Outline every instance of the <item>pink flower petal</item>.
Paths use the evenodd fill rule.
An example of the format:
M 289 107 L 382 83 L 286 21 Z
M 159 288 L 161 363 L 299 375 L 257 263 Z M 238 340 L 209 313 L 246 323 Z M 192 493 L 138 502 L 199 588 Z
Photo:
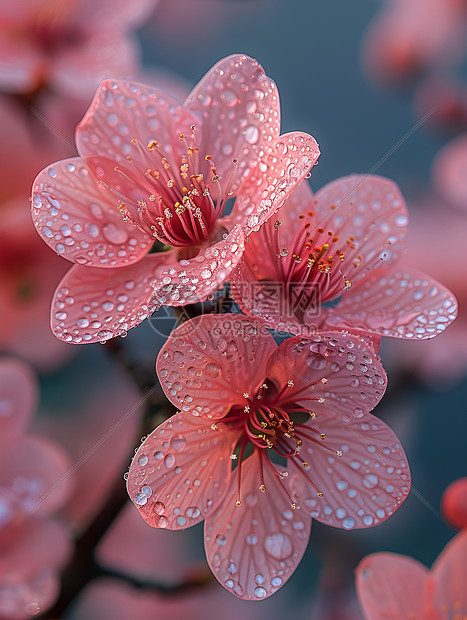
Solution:
M 171 265 L 159 273 L 155 288 L 154 300 L 162 304 L 175 307 L 206 300 L 208 296 L 223 286 L 231 271 L 236 267 L 242 256 L 244 248 L 244 239 L 240 226 L 236 225 L 221 241 L 200 251 L 194 258 L 187 260 L 183 259 L 179 261 L 172 259 Z
M 237 172 L 232 189 L 235 194 L 250 172 L 250 168 L 257 160 L 264 147 L 269 145 L 270 140 L 278 137 L 280 132 L 280 108 L 279 97 L 276 86 L 272 80 L 266 76 L 262 67 L 256 60 L 244 55 L 235 54 L 221 60 L 209 71 L 188 96 L 184 106 L 200 115 L 203 120 L 201 151 L 206 154 L 212 154 L 219 175 L 227 179 L 233 169 L 232 159 L 236 158 L 238 162 Z
M 25 620 L 36 614 L 44 612 L 47 608 L 51 607 L 58 597 L 60 585 L 57 572 L 45 569 L 32 576 L 26 580 L 22 580 L 20 583 L 0 582 L 0 613 L 3 618 L 8 618 L 8 620 Z
M 155 429 L 138 450 L 131 464 L 127 486 L 130 497 L 139 510 L 141 515 L 152 527 L 167 528 L 174 530 L 187 528 L 205 519 L 224 497 L 230 476 L 231 464 L 230 455 L 238 438 L 238 433 L 217 431 L 188 414 L 178 413 Z
M 324 325 L 329 328 L 344 328 L 376 333 L 382 335 L 402 338 L 425 339 L 432 338 L 444 331 L 457 316 L 457 301 L 449 290 L 431 277 L 417 270 L 403 267 L 399 265 L 378 270 L 343 295 L 337 306 L 326 310 Z
M 148 252 L 152 244 L 152 237 L 128 222 L 124 222 L 118 209 L 119 195 L 106 188 L 93 172 L 92 168 L 79 158 L 73 158 L 55 163 L 43 170 L 36 179 L 33 187 L 32 216 L 36 229 L 46 243 L 56 252 L 71 261 L 83 265 L 107 268 L 123 266 L 137 262 Z
M 242 260 L 231 276 L 231 295 L 244 313 L 249 316 L 257 318 L 267 323 L 270 328 L 295 334 L 308 334 L 308 329 L 313 333 L 316 329 L 316 325 L 312 324 L 309 328 L 298 320 L 287 300 L 285 283 L 280 282 L 277 273 L 263 283 L 257 279 L 257 273 L 252 270 L 246 260 Z M 263 252 L 257 255 L 265 264 L 263 274 L 270 266 L 267 254 Z M 262 232 L 252 234 L 252 241 Z M 246 252 L 249 252 L 249 244 L 246 244 Z M 270 225 L 266 223 L 261 230 Z
M 66 559 L 69 549 L 69 534 L 63 525 L 51 519 L 40 519 L 32 518 L 24 521 L 20 524 L 5 529 L 0 537 L 0 583 L 4 582 L 6 574 L 11 582 L 21 583 L 21 581 L 32 578 L 42 570 L 51 569 L 57 569 Z
M 445 617 L 451 617 L 455 618 L 458 613 L 460 618 L 467 614 L 467 591 L 465 585 L 467 582 L 467 530 L 463 530 L 452 539 L 444 549 L 434 564 L 432 568 L 431 574 L 433 585 L 432 599 L 440 618 Z
M 366 620 L 383 620 L 401 618 L 425 618 L 423 602 L 424 592 L 429 571 L 423 565 L 409 557 L 390 553 L 377 553 L 365 557 L 357 567 L 356 576 L 356 585 L 359 602 Z
M 151 13 L 157 5 L 159 0 L 132 0 L 131 5 L 125 0 L 100 0 L 98 4 L 92 0 L 81 0 L 72 8 L 75 8 L 74 19 L 82 24 L 86 29 L 91 31 L 99 29 L 104 29 L 110 31 L 121 30 L 126 31 L 142 23 L 145 18 L 149 17 Z
M 98 342 L 120 335 L 141 322 L 160 307 L 160 303 L 153 303 L 154 284 L 158 281 L 158 274 L 175 263 L 171 251 L 147 256 L 139 262 L 127 267 L 112 269 L 102 269 L 77 265 L 71 268 L 57 287 L 52 303 L 51 326 L 56 337 L 67 342 L 79 343 Z
M 287 399 L 290 403 L 299 403 L 315 412 L 319 421 L 321 416 L 328 418 L 330 413 L 337 412 L 341 419 L 339 423 L 348 423 L 369 411 L 381 400 L 386 387 L 386 374 L 375 352 L 364 342 L 354 335 L 337 332 L 324 332 L 311 336 L 290 338 L 283 342 L 271 356 L 268 363 L 267 376 L 279 386 L 292 382 L 286 393 Z
M 267 466 L 264 470 L 265 493 L 260 492 L 259 487 L 261 482 L 257 457 L 253 455 L 242 463 L 241 480 L 241 506 L 236 506 L 237 490 L 236 475 L 233 476 L 223 504 L 205 521 L 205 545 L 208 562 L 214 574 L 220 583 L 238 597 L 249 600 L 260 600 L 269 596 L 285 583 L 294 571 L 304 554 L 310 534 L 311 520 L 303 510 L 291 510 L 291 502 L 281 485 L 285 485 L 285 478 L 281 483 Z
M 297 485 L 296 494 L 303 511 L 322 523 L 346 529 L 364 528 L 376 525 L 390 517 L 405 500 L 410 490 L 411 478 L 405 454 L 397 437 L 386 424 L 371 414 L 362 415 L 361 419 L 348 422 L 334 405 L 325 412 L 318 414 L 312 426 L 326 435 L 321 446 L 304 437 L 300 456 L 308 465 L 303 471 L 323 496 L 319 497 L 316 490 L 301 475 Z M 324 446 L 331 449 L 334 453 L 327 450 Z M 342 453 L 339 457 L 335 452 Z
M 2 40 L 0 50 L 0 84 L 3 92 L 20 93 L 27 92 L 34 89 L 40 77 L 40 59 L 37 54 L 37 50 L 27 42 L 20 43 L 2 32 Z
M 70 481 L 68 477 L 71 467 L 67 457 L 58 446 L 51 442 L 33 437 L 27 437 L 14 444 L 7 458 L 3 460 L 0 472 L 0 483 L 2 503 L 3 508 L 12 516 L 16 513 L 21 513 L 27 516 L 31 515 L 40 516 L 51 513 L 63 505 L 70 492 Z
M 62 49 L 61 54 L 56 56 L 51 73 L 50 80 L 55 90 L 61 93 L 77 97 L 84 97 L 92 94 L 101 81 L 113 75 L 114 79 L 127 77 L 136 72 L 140 59 L 140 54 L 137 42 L 132 38 L 123 34 L 110 31 L 106 32 L 101 31 L 83 38 L 82 44 L 77 47 L 66 48 Z
M 259 230 L 260 226 L 269 219 L 274 212 L 281 207 L 292 191 L 305 177 L 316 163 L 320 153 L 316 140 L 310 135 L 300 132 L 292 132 L 280 136 L 269 145 L 241 187 L 230 218 L 235 220 L 241 217 L 247 221 L 243 227 L 245 234 Z M 261 194 L 261 200 L 257 199 Z
M 338 179 L 319 190 L 315 196 L 316 203 L 313 210 L 317 226 L 333 232 L 341 239 L 342 247 L 338 247 L 345 255 L 341 269 L 353 285 L 366 276 L 367 272 L 385 263 L 393 263 L 401 256 L 407 231 L 408 219 L 406 205 L 397 185 L 389 179 L 373 175 L 354 175 Z
M 257 323 L 239 314 L 222 314 L 196 317 L 174 330 L 160 352 L 156 364 L 156 370 L 165 394 L 174 405 L 184 411 L 207 418 L 221 418 L 228 412 L 232 404 L 246 402 L 243 393 L 248 393 L 252 396 L 266 377 L 266 365 L 268 358 L 276 348 L 276 344 L 268 332 Z
M 0 451 L 2 458 L 7 455 L 14 443 L 21 438 L 29 422 L 38 399 L 38 393 L 36 381 L 28 366 L 19 361 L 12 358 L 3 358 L 0 362 Z
M 128 165 L 127 155 L 131 157 L 134 164 L 133 173 L 136 178 L 147 170 L 151 154 L 146 147 L 151 141 L 157 141 L 170 159 L 174 159 L 174 155 L 183 152 L 183 145 L 179 137 L 180 133 L 191 135 L 190 125 L 197 122 L 197 117 L 191 114 L 177 101 L 170 95 L 153 87 L 127 81 L 104 81 L 98 89 L 91 105 L 76 131 L 76 141 L 80 155 L 86 158 L 99 157 L 106 158 L 109 162 L 107 174 L 112 175 L 115 163 Z
M 69 270 L 58 286 L 52 303 L 51 322 L 53 332 L 58 338 L 67 342 L 80 343 L 98 342 L 123 334 L 140 323 L 163 305 L 179 306 L 204 300 L 222 285 L 229 272 L 240 260 L 243 249 L 243 234 L 237 225 L 226 238 L 207 248 L 192 259 L 178 261 L 173 251 L 162 252 L 148 255 L 134 265 L 112 269 L 103 269 L 78 265 Z

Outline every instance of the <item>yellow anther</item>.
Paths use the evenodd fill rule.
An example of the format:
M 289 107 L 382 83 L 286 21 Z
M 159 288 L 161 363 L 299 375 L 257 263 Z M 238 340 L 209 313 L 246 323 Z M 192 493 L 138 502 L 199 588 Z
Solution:
M 308 468 L 309 467 L 309 463 L 307 462 L 303 462 L 302 465 L 304 468 Z
M 317 493 L 318 497 L 323 497 L 324 495 L 324 493 L 323 492 L 319 492 Z
M 238 508 L 239 507 L 241 506 L 241 502 L 240 500 L 236 500 L 235 504 Z
M 157 141 L 153 140 L 154 141 L 150 141 L 147 146 L 148 150 L 152 151 L 156 149 L 159 145 Z
M 266 492 L 266 488 L 264 484 L 261 484 L 259 488 L 259 489 L 262 493 Z
M 326 437 L 326 434 L 322 433 L 321 432 L 320 437 L 323 441 Z

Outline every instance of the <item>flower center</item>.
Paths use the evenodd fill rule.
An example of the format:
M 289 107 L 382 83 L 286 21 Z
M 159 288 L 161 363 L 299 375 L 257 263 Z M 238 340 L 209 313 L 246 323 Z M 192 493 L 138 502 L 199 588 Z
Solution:
M 297 398 L 300 393 L 312 389 L 315 385 L 328 383 L 324 377 L 305 386 L 301 390 L 294 389 L 292 398 L 288 393 L 294 386 L 294 382 L 290 380 L 279 391 L 268 379 L 261 385 L 254 397 L 244 392 L 246 403 L 242 411 L 240 406 L 233 407 L 222 423 L 238 426 L 241 433 L 237 442 L 235 452 L 230 455 L 232 460 L 238 460 L 237 473 L 237 494 L 236 505 L 241 506 L 241 472 L 243 458 L 248 445 L 252 446 L 259 460 L 259 491 L 266 492 L 263 472 L 265 466 L 270 467 L 290 501 L 292 509 L 296 509 L 296 503 L 280 480 L 288 475 L 287 471 L 278 474 L 265 450 L 269 449 L 292 464 L 315 490 L 320 498 L 325 494 L 316 486 L 307 473 L 312 466 L 300 458 L 300 452 L 304 439 L 339 457 L 342 456 L 342 451 L 333 449 L 323 443 L 327 436 L 313 425 L 309 424 L 309 420 L 314 421 L 317 417 L 316 413 L 303 408 Z M 311 398 L 308 392 L 306 401 L 315 400 L 321 404 L 326 400 L 317 394 Z M 297 418 L 309 418 L 308 423 L 300 423 Z M 215 430 L 221 422 L 211 425 Z
M 347 257 L 343 250 L 355 250 L 354 237 L 350 236 L 343 245 L 339 237 L 331 230 L 320 227 L 312 228 L 313 211 L 298 216 L 300 224 L 289 246 L 280 242 L 280 230 L 283 224 L 279 219 L 273 224 L 268 222 L 265 227 L 267 248 L 273 253 L 273 260 L 276 265 L 278 276 L 283 284 L 287 307 L 297 318 L 302 319 L 305 312 L 311 308 L 319 307 L 323 303 L 335 300 L 345 291 L 350 290 L 351 282 L 341 270 L 341 266 Z M 362 257 L 358 254 L 352 261 L 353 268 L 358 268 Z
M 131 221 L 148 232 L 156 239 L 164 244 L 176 247 L 199 246 L 211 241 L 216 234 L 216 222 L 223 215 L 228 199 L 233 195 L 232 188 L 237 167 L 237 160 L 233 158 L 233 166 L 230 176 L 224 185 L 211 155 L 201 156 L 198 148 L 194 146 L 196 127 L 192 125 L 192 134 L 189 144 L 182 133 L 178 137 L 182 145 L 182 153 L 170 160 L 155 140 L 144 146 L 134 138 L 130 142 L 137 148 L 137 158 L 127 157 L 134 170 L 128 171 L 119 166 L 115 166 L 114 170 L 125 178 L 131 185 L 131 189 L 120 203 L 118 207 L 125 221 Z M 142 169 L 141 162 L 150 164 L 151 168 Z

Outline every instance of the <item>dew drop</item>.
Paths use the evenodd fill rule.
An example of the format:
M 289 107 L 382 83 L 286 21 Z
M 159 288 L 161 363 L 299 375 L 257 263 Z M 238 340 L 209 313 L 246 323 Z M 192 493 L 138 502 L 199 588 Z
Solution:
M 344 529 L 352 529 L 355 525 L 355 521 L 352 517 L 348 517 L 343 520 L 342 525 Z
M 255 588 L 254 593 L 256 598 L 265 598 L 267 595 L 267 593 L 263 586 L 259 586 Z
M 293 551 L 293 547 L 291 542 L 289 538 L 285 534 L 277 533 L 267 536 L 264 541 L 264 545 L 266 552 L 274 558 L 278 560 L 284 560 L 289 557 Z
M 148 499 L 148 497 L 143 493 L 137 493 L 135 496 L 134 500 L 136 505 L 140 506 L 144 506 L 147 503 Z
M 178 451 L 180 451 L 185 447 L 186 443 L 186 438 L 182 436 L 174 436 L 171 440 L 170 444 L 173 450 Z
M 221 374 L 221 370 L 218 365 L 212 362 L 206 365 L 205 370 L 208 375 L 213 378 L 217 377 Z
M 154 512 L 159 515 L 163 514 L 164 510 L 165 510 L 165 506 L 162 502 L 158 501 L 154 504 L 153 508 Z
M 123 229 L 118 227 L 112 223 L 108 223 L 103 226 L 102 232 L 104 236 L 108 242 L 115 244 L 122 244 L 126 242 L 128 237 L 127 232 Z
M 158 527 L 164 529 L 168 527 L 169 522 L 167 517 L 163 515 L 160 515 L 155 521 L 156 527 Z
M 167 468 L 172 468 L 175 462 L 175 458 L 174 455 L 169 453 L 169 454 L 166 455 L 164 459 L 164 463 Z
M 378 477 L 374 474 L 367 474 L 363 479 L 362 483 L 367 489 L 371 489 L 375 487 L 378 483 Z

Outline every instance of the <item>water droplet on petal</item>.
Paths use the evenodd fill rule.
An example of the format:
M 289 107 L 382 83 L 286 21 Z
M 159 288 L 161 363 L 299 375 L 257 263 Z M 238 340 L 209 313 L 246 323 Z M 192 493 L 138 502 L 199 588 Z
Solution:
M 264 545 L 266 552 L 274 558 L 278 560 L 284 560 L 288 558 L 292 554 L 293 550 L 293 546 L 291 541 L 287 535 L 281 533 L 278 533 L 267 536 L 264 541 Z

